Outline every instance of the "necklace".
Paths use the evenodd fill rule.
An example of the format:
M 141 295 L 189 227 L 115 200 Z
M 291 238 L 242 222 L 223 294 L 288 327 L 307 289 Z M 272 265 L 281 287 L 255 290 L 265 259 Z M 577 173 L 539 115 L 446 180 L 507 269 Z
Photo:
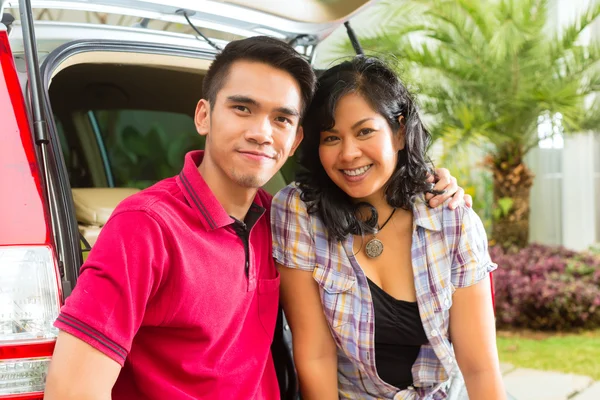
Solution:
M 390 220 L 394 214 L 397 208 L 394 208 L 390 215 L 381 227 L 378 226 L 374 234 L 372 239 L 367 242 L 365 247 L 366 255 L 370 258 L 376 258 L 382 254 L 384 248 L 383 244 L 380 240 L 376 238 L 377 233 L 383 229 Z

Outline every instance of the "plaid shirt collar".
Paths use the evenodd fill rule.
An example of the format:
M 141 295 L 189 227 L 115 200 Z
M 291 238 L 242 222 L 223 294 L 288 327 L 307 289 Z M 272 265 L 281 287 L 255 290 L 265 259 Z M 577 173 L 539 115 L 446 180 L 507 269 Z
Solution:
M 428 230 L 438 232 L 442 230 L 442 213 L 438 212 L 434 212 L 428 205 L 423 193 L 416 196 L 413 206 L 413 212 L 414 224 Z

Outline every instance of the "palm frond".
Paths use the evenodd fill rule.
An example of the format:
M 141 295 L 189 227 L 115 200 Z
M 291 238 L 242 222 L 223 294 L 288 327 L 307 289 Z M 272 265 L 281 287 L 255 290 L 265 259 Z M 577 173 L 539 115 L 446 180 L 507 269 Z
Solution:
M 457 149 L 468 143 L 478 143 L 484 140 L 494 145 L 501 152 L 511 148 L 521 156 L 539 141 L 537 131 L 538 117 L 544 113 L 561 114 L 565 130 L 574 132 L 598 124 L 600 110 L 596 101 L 592 108 L 586 107 L 586 99 L 600 90 L 600 47 L 596 41 L 586 45 L 579 40 L 584 32 L 600 15 L 599 1 L 583 11 L 574 22 L 559 32 L 557 27 L 551 25 L 549 17 L 549 0 L 390 0 L 381 4 L 380 13 L 387 21 L 378 31 L 360 38 L 367 53 L 382 56 L 392 54 L 403 79 L 417 95 L 434 136 L 443 138 L 447 148 Z
M 567 27 L 563 29 L 560 40 L 556 40 L 564 50 L 572 48 L 580 38 L 583 31 L 589 27 L 600 15 L 600 2 L 596 1 L 597 2 L 592 1 L 590 5 L 584 10 L 583 10 L 575 21 Z
M 582 115 L 581 119 L 578 124 L 582 131 L 598 131 L 600 124 L 600 99 L 597 95 L 592 104 L 587 108 L 585 113 Z

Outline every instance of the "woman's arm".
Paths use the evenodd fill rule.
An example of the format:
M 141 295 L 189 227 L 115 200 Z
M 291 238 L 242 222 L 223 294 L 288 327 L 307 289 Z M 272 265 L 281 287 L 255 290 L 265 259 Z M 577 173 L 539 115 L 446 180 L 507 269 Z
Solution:
M 464 378 L 470 400 L 506 400 L 499 364 L 496 342 L 495 324 L 490 287 L 489 276 L 476 284 L 456 290 L 453 296 L 453 303 L 450 309 L 450 335 L 455 351 L 457 361 Z
M 321 400 L 338 399 L 337 369 L 337 349 L 323 312 L 317 283 L 312 276 L 312 272 L 289 268 L 277 264 L 281 279 L 281 298 L 285 314 L 292 331 L 294 360 L 298 373 L 302 398 L 306 400 L 316 399 Z

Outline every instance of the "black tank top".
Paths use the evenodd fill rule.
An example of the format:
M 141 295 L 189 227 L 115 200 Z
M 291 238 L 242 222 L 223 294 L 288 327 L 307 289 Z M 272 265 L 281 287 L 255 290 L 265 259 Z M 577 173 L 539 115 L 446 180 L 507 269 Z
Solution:
M 368 279 L 374 306 L 375 320 L 375 357 L 377 372 L 381 379 L 387 383 L 400 389 L 405 389 L 413 384 L 412 367 L 419 353 L 421 345 L 428 343 L 419 313 L 417 303 L 399 300 L 394 298 Z

